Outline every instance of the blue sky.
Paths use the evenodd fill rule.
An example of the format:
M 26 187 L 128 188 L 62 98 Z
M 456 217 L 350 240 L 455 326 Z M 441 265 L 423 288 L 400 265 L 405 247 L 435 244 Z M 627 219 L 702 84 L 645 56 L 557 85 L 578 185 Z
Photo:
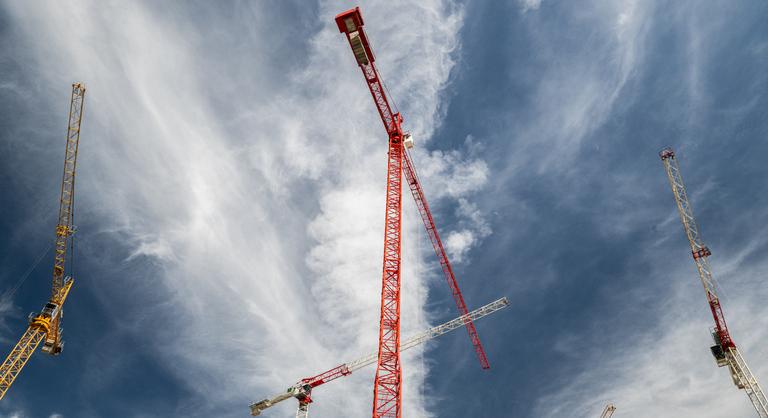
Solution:
M 356 4 L 344 1 L 125 2 L 79 1 L 75 3 L 5 1 L 0 4 L 0 233 L 0 291 L 9 290 L 53 240 L 70 83 L 81 80 L 87 87 L 77 184 L 75 285 L 66 308 L 64 354 L 54 359 L 37 353 L 0 405 L 1 417 L 247 417 L 249 403 L 277 393 L 297 380 L 373 351 L 376 345 L 382 242 L 386 138 L 352 55 L 332 16 Z M 607 401 L 617 404 L 616 417 L 754 417 L 751 405 L 709 355 L 711 320 L 657 151 L 666 144 L 675 148 L 711 260 L 732 334 L 758 378 L 768 385 L 766 252 L 768 121 L 768 5 L 760 1 L 429 1 L 360 2 L 380 70 L 417 143 L 414 160 L 470 309 L 507 295 L 512 306 L 476 324 L 493 369 L 481 371 L 465 333 L 458 331 L 404 356 L 406 417 L 597 417 Z M 403 334 L 408 336 L 457 314 L 415 208 L 405 195 Z M 41 309 L 49 290 L 50 253 L 13 296 L 0 299 L 0 342 L 7 352 L 24 329 L 27 312 Z M 370 413 L 373 367 L 315 390 L 312 414 L 317 417 L 358 417 Z M 289 402 L 270 411 L 267 417 L 293 416 L 295 404 Z

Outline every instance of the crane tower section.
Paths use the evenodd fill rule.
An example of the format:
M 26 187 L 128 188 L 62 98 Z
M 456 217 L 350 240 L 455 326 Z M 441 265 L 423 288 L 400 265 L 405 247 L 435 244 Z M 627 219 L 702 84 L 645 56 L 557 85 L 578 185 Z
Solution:
M 65 265 L 67 253 L 68 239 L 73 232 L 74 196 L 76 168 L 84 103 L 85 88 L 82 83 L 74 83 L 72 87 L 65 151 L 58 218 L 56 229 L 55 252 L 52 285 L 52 299 L 56 298 L 64 284 Z M 43 348 L 44 352 L 53 355 L 59 354 L 63 347 L 59 323 L 63 315 L 63 311 L 53 319 L 51 331 L 47 335 Z M 61 307 L 61 301 L 55 302 Z
M 675 198 L 679 214 L 690 245 L 692 256 L 697 268 L 715 324 L 713 334 L 714 344 L 711 348 L 712 353 L 719 367 L 728 366 L 735 385 L 740 389 L 744 389 L 757 412 L 759 417 L 768 418 L 768 401 L 756 378 L 752 373 L 729 333 L 715 283 L 710 266 L 707 258 L 712 254 L 708 247 L 703 244 L 683 182 L 678 162 L 674 152 L 671 148 L 665 148 L 659 154 L 665 168 L 669 182 Z
M 400 299 L 401 277 L 401 234 L 403 144 L 404 134 L 401 127 L 402 119 L 399 113 L 393 113 L 384 91 L 383 84 L 374 63 L 375 59 L 363 27 L 364 22 L 358 7 L 336 16 L 336 22 L 340 31 L 345 34 L 371 93 L 389 138 L 386 197 L 384 247 L 382 281 L 378 362 L 374 386 L 373 418 L 386 417 L 400 418 L 401 414 L 401 382 L 402 378 L 400 358 Z

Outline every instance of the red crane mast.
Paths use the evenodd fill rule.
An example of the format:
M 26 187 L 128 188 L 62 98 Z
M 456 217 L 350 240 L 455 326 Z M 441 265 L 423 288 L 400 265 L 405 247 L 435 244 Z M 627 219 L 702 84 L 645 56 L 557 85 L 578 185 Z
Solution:
M 413 147 L 412 137 L 402 129 L 403 117 L 398 113 L 393 113 L 378 71 L 374 63 L 375 57 L 363 27 L 364 23 L 359 7 L 338 14 L 335 19 L 341 33 L 345 34 L 365 79 L 387 133 L 389 141 L 383 267 L 378 361 L 374 389 L 373 417 L 401 417 L 401 387 L 402 377 L 399 353 L 400 339 L 401 236 L 402 198 L 402 176 L 404 172 L 431 241 L 440 261 L 441 266 L 459 311 L 464 316 L 468 312 L 451 267 L 433 221 L 412 162 L 405 148 Z M 471 319 L 467 318 L 464 322 L 483 368 L 489 368 L 487 359 Z
M 400 334 L 401 243 L 402 188 L 403 143 L 404 133 L 401 126 L 402 118 L 399 113 L 393 113 L 384 91 L 377 69 L 373 63 L 375 58 L 362 28 L 363 20 L 358 7 L 337 16 L 336 21 L 341 32 L 345 33 L 371 93 L 389 138 L 386 199 L 384 248 L 381 301 L 379 349 L 374 391 L 373 417 L 401 417 L 401 393 Z

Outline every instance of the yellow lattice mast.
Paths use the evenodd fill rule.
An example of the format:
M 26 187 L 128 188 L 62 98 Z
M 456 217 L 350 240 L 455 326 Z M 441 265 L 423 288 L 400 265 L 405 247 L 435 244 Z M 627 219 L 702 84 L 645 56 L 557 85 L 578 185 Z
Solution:
M 60 322 L 63 315 L 63 305 L 74 281 L 69 277 L 65 277 L 65 265 L 69 238 L 73 232 L 73 212 L 76 165 L 84 100 L 85 88 L 81 83 L 74 83 L 72 89 L 66 143 L 59 213 L 56 230 L 55 252 L 51 298 L 40 313 L 30 315 L 28 328 L 0 367 L 0 398 L 1 400 L 38 346 L 44 340 L 43 351 L 52 355 L 57 355 L 62 351 L 63 345 L 61 334 Z

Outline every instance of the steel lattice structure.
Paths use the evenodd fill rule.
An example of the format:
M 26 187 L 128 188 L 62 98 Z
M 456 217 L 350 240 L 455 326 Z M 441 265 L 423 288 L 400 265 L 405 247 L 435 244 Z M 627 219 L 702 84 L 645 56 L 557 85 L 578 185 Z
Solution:
M 84 103 L 85 87 L 82 83 L 73 83 L 67 131 L 58 220 L 56 231 L 55 254 L 52 283 L 52 298 L 58 294 L 64 283 L 65 264 L 67 252 L 68 238 L 73 232 L 73 215 L 76 168 Z M 44 351 L 53 354 L 58 354 L 62 348 L 59 322 L 63 314 L 63 310 L 54 320 L 52 328 L 53 332 L 48 333 L 44 347 Z
M 288 390 L 269 399 L 265 399 L 250 406 L 252 416 L 258 416 L 266 409 L 271 407 L 278 403 L 291 398 L 296 398 L 299 402 L 296 418 L 308 416 L 309 405 L 312 401 L 311 393 L 314 388 L 351 374 L 355 371 L 377 362 L 378 354 L 374 353 L 356 360 L 342 364 L 324 372 L 311 377 L 305 378 L 288 388 Z M 401 352 L 417 346 L 463 326 L 468 321 L 475 321 L 507 307 L 509 303 L 505 296 L 484 306 L 452 320 L 429 329 L 407 340 L 400 345 Z
M 715 344 L 710 348 L 719 367 L 728 366 L 735 385 L 740 389 L 744 389 L 758 414 L 762 418 L 768 418 L 768 401 L 757 380 L 750 370 L 729 333 L 708 259 L 712 252 L 703 244 L 683 182 L 678 162 L 674 152 L 671 148 L 665 148 L 659 154 L 664 166 L 690 246 L 692 255 L 700 277 L 715 324 L 713 335 Z
M 14 347 L 0 368 L 0 399 L 3 397 L 23 368 L 40 343 L 45 337 L 46 331 L 40 327 L 33 327 L 30 325 Z
M 55 249 L 51 297 L 41 313 L 37 315 L 30 315 L 29 327 L 4 362 L 0 367 L 0 400 L 9 388 L 40 343 L 44 341 L 42 351 L 52 355 L 58 355 L 63 349 L 60 321 L 63 315 L 63 305 L 73 283 L 72 277 L 65 277 L 65 267 L 69 237 L 73 234 L 74 195 L 76 167 L 83 111 L 85 88 L 82 83 L 73 83 L 68 121 L 59 209 L 56 228 Z

